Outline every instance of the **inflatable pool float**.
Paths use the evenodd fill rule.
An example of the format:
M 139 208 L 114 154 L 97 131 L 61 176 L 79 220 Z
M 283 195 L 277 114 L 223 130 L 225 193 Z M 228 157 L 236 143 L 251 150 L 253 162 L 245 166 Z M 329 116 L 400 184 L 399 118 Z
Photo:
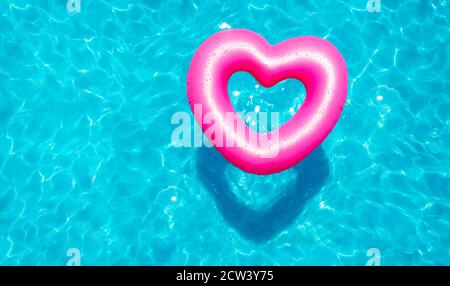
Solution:
M 328 41 L 310 36 L 293 38 L 272 46 L 263 37 L 249 30 L 232 29 L 216 33 L 203 42 L 193 56 L 187 77 L 187 90 L 188 100 L 197 122 L 207 137 L 224 157 L 235 166 L 247 172 L 264 175 L 283 171 L 298 163 L 319 146 L 331 131 L 339 118 L 346 100 L 348 80 L 346 64 L 338 50 Z M 270 87 L 285 79 L 291 78 L 299 80 L 304 84 L 306 91 L 305 101 L 291 119 L 277 129 L 265 135 L 275 140 L 250 140 L 262 134 L 249 128 L 239 117 L 235 117 L 237 122 L 228 120 L 227 115 L 236 113 L 229 97 L 227 87 L 228 81 L 233 74 L 240 71 L 249 72 L 263 87 Z M 244 132 L 238 132 L 236 125 L 243 125 Z M 207 131 L 214 123 L 214 132 Z M 194 112 L 199 105 L 202 112 Z M 212 117 L 213 121 L 205 120 L 206 116 Z

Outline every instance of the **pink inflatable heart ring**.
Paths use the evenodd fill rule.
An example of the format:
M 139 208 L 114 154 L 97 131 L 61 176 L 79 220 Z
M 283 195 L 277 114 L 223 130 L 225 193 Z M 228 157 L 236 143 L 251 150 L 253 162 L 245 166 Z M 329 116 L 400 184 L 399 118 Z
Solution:
M 222 155 L 230 162 L 244 171 L 256 174 L 270 174 L 286 170 L 299 162 L 320 145 L 334 127 L 340 115 L 346 100 L 348 79 L 345 61 L 337 49 L 326 40 L 309 36 L 290 39 L 272 46 L 263 38 L 257 34 L 248 30 L 234 29 L 219 32 L 210 37 L 199 47 L 192 59 L 187 78 L 187 91 L 189 103 L 196 119 L 204 133 Z M 236 114 L 227 91 L 228 81 L 233 74 L 240 71 L 251 73 L 262 86 L 270 87 L 283 80 L 293 78 L 302 82 L 306 90 L 306 99 L 295 115 L 278 129 L 266 134 L 268 140 L 251 140 L 261 134 L 251 129 L 237 116 L 230 120 L 228 114 Z M 214 124 L 214 132 L 208 129 Z

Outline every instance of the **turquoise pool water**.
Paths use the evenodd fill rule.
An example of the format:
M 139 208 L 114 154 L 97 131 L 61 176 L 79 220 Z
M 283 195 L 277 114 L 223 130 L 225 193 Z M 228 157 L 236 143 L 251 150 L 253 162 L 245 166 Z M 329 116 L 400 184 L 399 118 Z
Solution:
M 72 258 L 72 248 L 79 250 L 81 265 L 365 265 L 372 257 L 369 248 L 377 248 L 383 265 L 450 265 L 450 8 L 447 0 L 381 1 L 380 13 L 368 13 L 365 0 L 339 1 L 125 1 L 81 0 L 81 12 L 70 14 L 66 9 L 66 0 L 0 1 L 0 265 L 65 265 Z M 338 124 L 321 146 L 302 163 L 288 171 L 268 177 L 249 175 L 229 165 L 212 149 L 176 148 L 171 145 L 172 115 L 179 111 L 189 112 L 185 89 L 185 79 L 191 56 L 202 41 L 215 32 L 229 27 L 252 29 L 274 43 L 299 35 L 313 35 L 328 39 L 340 50 L 347 62 L 349 73 L 348 101 Z M 237 110 L 279 111 L 286 121 L 305 96 L 300 83 L 290 80 L 264 91 L 249 75 L 237 74 L 228 85 Z

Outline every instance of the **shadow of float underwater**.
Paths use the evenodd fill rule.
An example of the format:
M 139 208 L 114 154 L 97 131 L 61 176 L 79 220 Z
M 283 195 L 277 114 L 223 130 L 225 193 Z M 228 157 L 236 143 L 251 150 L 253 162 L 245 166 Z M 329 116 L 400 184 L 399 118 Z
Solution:
M 302 211 L 309 200 L 317 194 L 325 183 L 330 173 L 329 167 L 329 163 L 323 148 L 320 146 L 301 162 L 292 168 L 295 178 L 288 183 L 284 190 L 277 190 L 280 192 L 273 201 L 264 204 L 257 209 L 249 207 L 231 190 L 230 184 L 225 175 L 226 168 L 236 168 L 226 161 L 216 149 L 212 148 L 200 148 L 197 152 L 196 160 L 197 173 L 201 182 L 214 199 L 218 209 L 226 222 L 240 233 L 244 237 L 255 242 L 263 242 L 271 239 L 293 223 Z M 273 185 L 277 185 L 277 181 L 273 181 Z M 251 175 L 257 178 L 261 176 L 256 175 Z

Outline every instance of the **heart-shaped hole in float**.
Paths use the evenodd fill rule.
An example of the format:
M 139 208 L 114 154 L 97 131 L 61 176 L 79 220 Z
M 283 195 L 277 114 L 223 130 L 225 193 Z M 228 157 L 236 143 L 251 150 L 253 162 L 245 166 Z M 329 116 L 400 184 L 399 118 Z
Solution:
M 230 30 L 217 33 L 206 40 L 195 53 L 190 66 L 187 79 L 187 91 L 189 103 L 202 130 L 220 153 L 230 162 L 244 171 L 256 174 L 265 175 L 280 172 L 294 166 L 319 146 L 331 131 L 338 120 L 346 100 L 348 82 L 346 64 L 338 50 L 330 43 L 323 39 L 312 37 L 300 37 L 291 39 L 272 46 L 259 35 L 247 30 Z M 270 87 L 285 79 L 294 78 L 302 82 L 305 86 L 307 93 L 305 102 L 290 120 L 274 131 L 263 135 L 249 128 L 240 118 L 236 118 L 236 112 L 230 100 L 227 88 L 230 77 L 235 73 L 242 71 L 252 74 L 261 85 Z M 200 113 L 196 112 L 197 107 L 201 109 Z M 213 125 L 213 132 L 209 131 Z
M 304 102 L 306 95 L 306 90 L 303 84 L 299 81 L 295 79 L 290 79 L 284 80 L 269 88 L 262 86 L 251 74 L 244 72 L 238 72 L 233 74 L 228 82 L 228 93 L 233 106 L 248 127 L 258 132 L 263 133 L 271 132 L 285 123 L 290 120 Z M 277 121 L 271 121 L 270 113 L 277 112 L 279 116 Z M 267 117 L 258 115 L 266 113 Z M 264 117 L 268 119 L 263 121 Z

